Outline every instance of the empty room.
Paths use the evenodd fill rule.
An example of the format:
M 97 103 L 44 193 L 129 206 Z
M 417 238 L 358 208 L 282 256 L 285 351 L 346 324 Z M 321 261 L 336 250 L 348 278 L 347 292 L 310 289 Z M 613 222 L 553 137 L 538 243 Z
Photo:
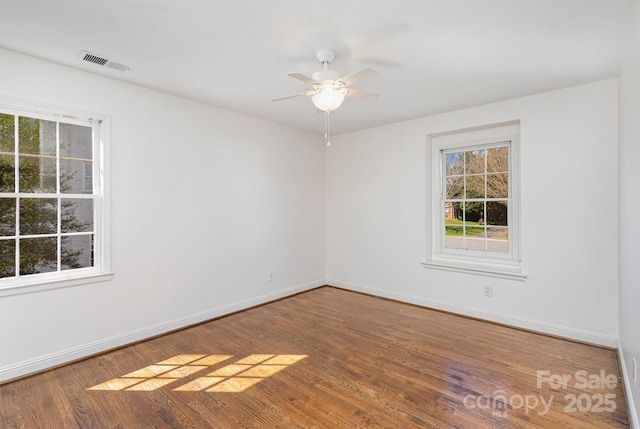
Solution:
M 640 428 L 640 230 L 640 167 L 640 0 L 507 0 L 291 1 L 117 0 L 109 2 L 70 0 L 4 0 L 0 6 L 0 428 Z

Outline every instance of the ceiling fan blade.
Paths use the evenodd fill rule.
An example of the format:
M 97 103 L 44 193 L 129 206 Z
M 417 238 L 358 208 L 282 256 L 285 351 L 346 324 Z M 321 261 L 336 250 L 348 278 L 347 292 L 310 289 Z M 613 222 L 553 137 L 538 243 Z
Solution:
M 279 101 L 297 97 L 302 96 L 312 95 L 316 93 L 316 91 L 315 91 L 311 90 L 313 91 L 308 91 L 300 93 L 293 94 L 285 96 L 272 99 L 271 101 Z
M 296 93 L 298 94 L 293 94 L 281 97 L 271 99 L 272 102 L 279 101 L 280 101 L 306 95 L 306 93 Z
M 367 79 L 377 75 L 377 72 L 371 68 L 367 68 L 362 70 L 348 75 L 337 80 L 344 82 L 346 86 L 350 86 L 350 85 L 359 81 Z
M 300 73 L 288 73 L 288 76 L 295 78 L 304 82 L 312 85 L 318 83 L 312 79 L 313 78 L 307 76 Z
M 379 94 L 368 92 L 367 91 L 357 90 L 349 88 L 347 91 L 346 97 L 347 97 L 368 101 L 374 101 L 378 99 L 379 98 Z

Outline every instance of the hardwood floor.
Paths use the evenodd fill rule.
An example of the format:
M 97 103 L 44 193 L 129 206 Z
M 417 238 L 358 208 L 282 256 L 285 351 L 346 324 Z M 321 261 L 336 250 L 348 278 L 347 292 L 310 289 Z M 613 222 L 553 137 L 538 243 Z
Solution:
M 459 428 L 588 428 L 629 427 L 617 356 L 615 351 L 500 326 L 330 287 L 324 287 L 0 386 L 0 422 L 3 428 Z

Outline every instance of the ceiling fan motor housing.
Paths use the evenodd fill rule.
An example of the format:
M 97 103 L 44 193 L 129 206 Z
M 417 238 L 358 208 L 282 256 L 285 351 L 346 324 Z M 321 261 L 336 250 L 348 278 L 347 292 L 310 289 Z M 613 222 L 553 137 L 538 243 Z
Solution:
M 328 80 L 333 81 L 337 80 L 340 76 L 338 72 L 335 70 L 326 69 L 328 70 L 322 70 L 315 72 L 312 76 L 313 80 L 317 82 L 323 82 Z

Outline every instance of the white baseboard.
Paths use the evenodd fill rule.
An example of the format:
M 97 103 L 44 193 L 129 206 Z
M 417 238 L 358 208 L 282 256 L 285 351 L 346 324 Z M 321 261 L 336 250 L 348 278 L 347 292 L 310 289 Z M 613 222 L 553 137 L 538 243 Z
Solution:
M 627 371 L 626 364 L 624 357 L 623 349 L 622 345 L 620 341 L 618 341 L 618 353 L 624 385 L 628 416 L 631 429 L 640 429 L 640 422 L 635 405 L 633 394 L 631 389 L 632 381 Z
M 431 308 L 480 319 L 533 331 L 613 348 L 618 348 L 618 338 L 601 334 L 563 326 L 481 310 L 469 307 L 460 306 L 410 295 L 370 287 L 336 280 L 327 279 L 327 284 L 345 289 L 369 294 Z
M 262 304 L 321 286 L 326 284 L 325 280 L 317 280 L 259 296 L 246 300 L 214 308 L 205 311 L 158 324 L 101 340 L 20 362 L 0 368 L 0 382 L 28 375 L 40 371 L 133 343 L 172 331 Z

